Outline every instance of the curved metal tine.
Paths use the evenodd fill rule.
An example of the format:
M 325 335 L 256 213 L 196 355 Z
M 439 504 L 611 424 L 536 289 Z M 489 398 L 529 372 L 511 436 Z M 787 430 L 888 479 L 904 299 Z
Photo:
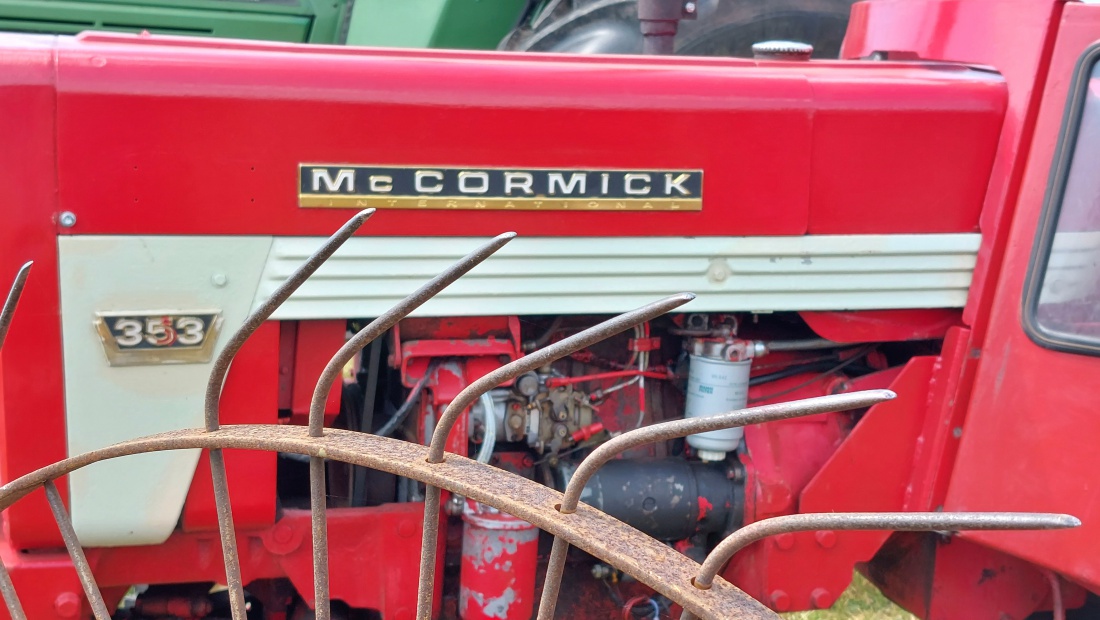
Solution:
M 895 398 L 896 394 L 889 390 L 868 390 L 852 393 L 826 396 L 750 408 L 704 418 L 691 418 L 660 423 L 627 432 L 615 437 L 596 448 L 576 469 L 567 486 L 560 509 L 563 514 L 570 514 L 576 511 L 584 487 L 599 468 L 626 450 L 648 444 L 678 438 L 697 433 L 769 422 L 823 413 L 863 408 Z M 552 548 L 537 617 L 541 620 L 553 619 L 569 545 L 563 538 L 555 537 Z
M 28 277 L 32 262 L 26 262 L 18 271 L 0 312 L 0 348 L 2 348 L 17 305 Z M 0 558 L 0 593 L 12 620 L 26 620 L 26 616 L 8 572 Z
M 820 530 L 969 531 L 978 530 L 1044 530 L 1074 528 L 1081 525 L 1080 519 L 1066 514 L 1001 512 L 952 513 L 932 512 L 917 513 L 878 512 L 874 513 L 832 513 L 787 515 L 757 521 L 738 530 L 723 540 L 705 559 L 693 584 L 699 589 L 709 589 L 717 573 L 738 551 L 758 541 L 777 534 Z M 685 610 L 680 620 L 694 620 L 698 617 Z
M 261 324 L 345 242 L 350 238 L 376 210 L 365 209 L 354 216 L 339 229 L 316 251 L 254 311 L 245 320 L 216 358 L 206 387 L 204 414 L 206 431 L 216 431 L 219 427 L 219 401 L 222 387 L 231 362 L 244 343 Z M 246 620 L 246 608 L 225 466 L 221 449 L 210 449 L 209 455 L 219 530 L 223 553 L 232 619 L 237 620 Z
M 356 214 L 338 230 L 282 283 L 257 309 L 252 312 L 222 350 L 216 359 L 209 378 L 205 395 L 205 422 L 207 430 L 212 431 L 218 428 L 218 407 L 221 390 L 231 362 L 243 344 L 266 319 L 295 291 L 345 242 L 372 216 L 376 209 L 366 209 Z
M 507 364 L 485 375 L 464 388 L 446 408 L 438 421 L 429 446 L 428 463 L 439 463 L 443 461 L 446 442 L 455 423 L 462 412 L 482 395 L 498 385 L 525 373 L 549 364 L 577 351 L 679 307 L 695 298 L 690 292 L 673 295 L 613 318 Z M 417 608 L 417 620 L 429 620 L 432 606 L 441 489 L 427 484 L 425 494 L 425 509 Z
M 308 427 L 310 436 L 320 437 L 323 432 L 325 402 L 333 384 L 346 364 L 365 347 L 417 308 L 474 268 L 516 237 L 516 233 L 508 232 L 495 237 L 458 261 L 363 328 L 344 344 L 327 364 L 316 384 L 310 406 Z M 325 480 L 324 458 L 310 457 L 310 474 L 315 596 L 315 616 L 317 620 L 329 620 L 330 616 Z
M 226 585 L 228 589 L 232 620 L 246 620 L 247 612 L 238 553 L 223 452 L 220 448 L 208 450 L 219 531 L 219 535 L 223 553 L 223 561 L 226 572 Z
M 70 517 L 54 483 L 51 479 L 43 485 L 46 493 L 47 499 L 59 528 L 61 535 L 75 567 L 79 578 L 95 616 L 96 620 L 111 620 L 111 615 L 106 606 L 98 587 L 91 569 L 76 534 Z
M 31 267 L 33 263 L 27 261 L 18 271 L 0 312 L 0 347 L 2 347 L 12 320 L 14 312 L 25 285 Z
M 27 620 L 26 616 L 8 572 L 2 561 L 0 561 L 0 595 L 3 599 L 11 620 Z
M 327 515 L 325 458 L 310 456 L 309 464 L 310 496 L 315 597 L 314 604 L 314 620 L 330 620 L 330 592 L 328 562 Z
M 496 237 L 474 250 L 423 285 L 379 317 L 363 328 L 344 344 L 327 364 L 316 384 L 309 411 L 309 436 L 320 437 L 323 431 L 324 406 L 332 385 L 346 364 L 366 346 L 412 312 L 488 258 L 517 236 L 515 232 L 507 232 Z

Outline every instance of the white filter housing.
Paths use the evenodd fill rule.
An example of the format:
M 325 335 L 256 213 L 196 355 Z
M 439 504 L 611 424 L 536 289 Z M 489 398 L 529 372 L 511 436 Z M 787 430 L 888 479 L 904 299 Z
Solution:
M 747 405 L 751 360 L 733 361 L 695 355 L 690 355 L 685 418 L 708 417 L 743 408 Z M 697 452 L 700 459 L 714 461 L 725 459 L 725 453 L 736 450 L 743 436 L 743 429 L 739 427 L 691 435 L 686 440 Z

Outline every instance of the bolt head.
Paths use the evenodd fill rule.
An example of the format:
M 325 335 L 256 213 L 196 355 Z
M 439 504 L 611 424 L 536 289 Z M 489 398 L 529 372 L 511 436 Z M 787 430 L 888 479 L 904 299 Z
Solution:
M 824 548 L 831 548 L 836 545 L 837 538 L 835 532 L 827 530 L 823 530 L 815 533 L 815 538 L 819 545 Z
M 273 540 L 281 544 L 287 544 L 292 540 L 293 534 L 292 528 L 286 524 L 278 524 L 272 533 Z
M 75 213 L 69 211 L 65 211 L 60 213 L 58 218 L 58 222 L 62 227 L 69 228 L 75 225 L 77 220 Z
M 790 550 L 795 545 L 795 539 L 793 534 L 789 533 L 783 533 L 775 536 L 773 540 L 776 547 L 781 550 Z
M 691 2 L 689 1 L 684 4 L 683 10 L 685 14 L 693 14 L 697 11 L 697 6 L 695 2 Z
M 58 615 L 65 618 L 74 618 L 79 615 L 81 608 L 81 599 L 75 592 L 65 592 L 58 595 L 54 602 L 54 608 Z
M 227 276 L 223 273 L 214 273 L 211 277 L 211 282 L 215 287 L 222 288 L 226 286 L 228 281 Z
M 411 538 L 416 534 L 417 530 L 416 524 L 410 520 L 402 520 L 398 526 L 398 534 L 403 538 Z
M 771 593 L 770 597 L 771 607 L 776 611 L 782 612 L 790 610 L 791 606 L 790 596 L 785 592 L 781 590 L 776 590 Z
M 815 609 L 827 609 L 831 607 L 835 601 L 835 597 L 830 592 L 824 588 L 815 588 L 811 594 L 811 603 Z

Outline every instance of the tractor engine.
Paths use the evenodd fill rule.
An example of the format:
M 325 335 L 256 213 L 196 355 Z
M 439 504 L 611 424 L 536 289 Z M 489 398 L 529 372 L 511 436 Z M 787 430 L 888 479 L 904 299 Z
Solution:
M 514 379 L 510 385 L 487 392 L 471 407 L 464 422 L 466 441 L 451 447 L 476 459 L 564 491 L 578 463 L 596 447 L 624 432 L 668 420 L 714 415 L 750 406 L 888 385 L 904 361 L 934 346 L 934 340 L 900 344 L 835 342 L 819 337 L 797 313 L 689 313 L 659 319 Z M 833 453 L 865 412 L 856 410 L 762 427 L 708 432 L 647 449 L 637 449 L 601 468 L 584 489 L 581 500 L 701 561 L 709 548 L 747 521 L 795 509 L 794 493 L 762 505 L 756 485 L 779 486 L 773 478 L 782 475 L 787 489 L 800 489 Z M 499 317 L 408 318 L 374 343 L 345 369 L 342 389 L 330 400 L 329 425 L 427 444 L 440 413 L 462 388 L 500 365 L 586 329 L 607 317 L 579 315 L 527 315 Z M 455 494 L 444 505 L 450 533 L 444 565 L 457 589 L 449 600 L 461 618 L 526 617 L 533 613 L 540 553 L 537 531 L 520 520 Z M 328 480 L 329 507 L 353 511 L 416 505 L 424 499 L 423 485 L 413 480 L 330 462 Z M 622 607 L 637 584 L 616 582 L 615 570 L 576 554 L 569 570 L 586 578 L 572 586 L 584 594 L 584 611 L 563 600 L 560 606 L 577 614 Z M 282 453 L 277 469 L 278 505 L 284 510 L 309 507 L 308 458 Z M 758 469 L 751 459 L 758 441 L 772 449 L 798 449 L 798 467 L 769 463 Z M 307 322 L 283 322 L 280 332 L 300 334 L 278 356 L 284 360 L 314 357 L 302 350 L 313 343 L 300 337 Z M 343 328 L 350 337 L 365 321 L 329 322 L 335 345 Z M 667 611 L 668 600 L 645 597 L 634 604 L 647 614 L 650 606 Z M 304 423 L 291 398 L 290 406 L 280 410 L 281 422 Z M 305 380 L 317 370 L 294 365 L 289 375 Z

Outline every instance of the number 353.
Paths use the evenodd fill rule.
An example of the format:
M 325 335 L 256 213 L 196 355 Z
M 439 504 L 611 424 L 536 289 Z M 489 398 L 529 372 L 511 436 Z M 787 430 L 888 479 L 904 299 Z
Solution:
M 160 317 L 130 318 L 115 318 L 112 328 L 116 342 L 121 347 L 135 347 L 145 343 L 156 347 L 181 346 L 200 346 L 206 337 L 206 323 L 202 318 L 195 316 L 158 316 Z
M 96 314 L 95 324 L 110 366 L 183 363 L 203 363 L 210 360 L 222 320 L 220 310 L 170 312 L 158 311 L 136 312 L 104 312 Z

